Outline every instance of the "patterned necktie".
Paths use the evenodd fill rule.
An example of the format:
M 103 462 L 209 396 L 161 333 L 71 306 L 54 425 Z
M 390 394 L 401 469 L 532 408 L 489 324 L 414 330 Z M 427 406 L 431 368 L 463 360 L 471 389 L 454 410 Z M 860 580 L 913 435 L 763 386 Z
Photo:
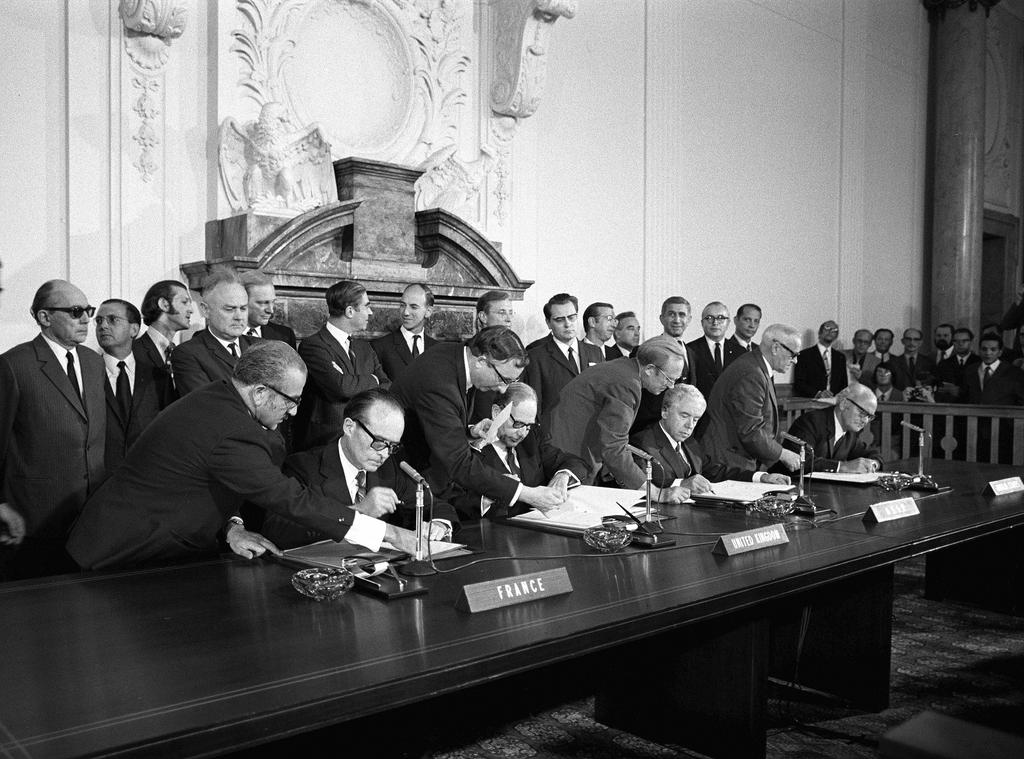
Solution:
M 166 369 L 170 372 L 172 371 L 172 356 L 175 346 L 173 343 L 168 343 L 164 354 L 165 364 Z
M 828 377 L 831 372 L 831 358 L 830 356 L 831 350 L 827 349 L 823 354 L 826 376 Z M 826 382 L 826 388 L 828 385 L 828 379 Z
M 366 496 L 366 472 L 363 470 L 359 470 L 356 474 L 356 493 L 354 502 L 357 503 L 361 502 Z
M 116 385 L 115 396 L 123 419 L 127 420 L 130 414 L 131 406 L 131 388 L 125 362 L 122 360 L 117 362 L 118 371 L 118 375 L 116 379 Z
M 714 361 L 716 369 L 720 374 L 723 370 L 723 366 L 721 350 L 721 345 L 719 342 L 715 342 L 714 357 Z
M 413 344 L 411 354 L 414 358 L 420 355 L 419 343 L 418 342 L 420 338 L 420 334 L 415 334 L 413 337 Z
M 75 361 L 74 352 L 69 349 L 66 353 L 66 368 L 68 377 L 74 390 L 80 401 L 83 401 L 81 390 L 75 369 Z

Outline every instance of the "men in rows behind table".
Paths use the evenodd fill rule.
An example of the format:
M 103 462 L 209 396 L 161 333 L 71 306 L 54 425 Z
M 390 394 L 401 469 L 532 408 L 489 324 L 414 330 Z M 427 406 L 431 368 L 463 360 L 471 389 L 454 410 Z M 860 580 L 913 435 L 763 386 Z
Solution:
M 238 361 L 230 379 L 209 383 L 168 407 L 145 431 L 127 456 L 123 466 L 89 499 L 71 533 L 66 550 L 83 568 L 146 566 L 193 560 L 217 554 L 221 534 L 234 552 L 247 558 L 277 549 L 261 535 L 247 531 L 239 516 L 240 505 L 247 500 L 266 510 L 280 513 L 333 539 L 346 539 L 377 551 L 383 539 L 406 551 L 415 548 L 412 533 L 352 510 L 337 509 L 337 504 L 283 474 L 275 457 L 282 451 L 272 432 L 286 416 L 293 414 L 306 380 L 306 367 L 297 354 L 282 341 L 265 341 L 249 349 Z

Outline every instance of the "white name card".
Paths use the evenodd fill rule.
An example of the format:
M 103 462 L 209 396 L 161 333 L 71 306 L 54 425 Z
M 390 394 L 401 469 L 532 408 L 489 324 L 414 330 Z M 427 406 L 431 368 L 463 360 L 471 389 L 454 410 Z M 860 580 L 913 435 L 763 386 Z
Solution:
M 870 506 L 864 515 L 863 522 L 868 523 L 881 523 L 921 514 L 914 498 L 910 497 L 897 499 L 878 503 Z
M 489 610 L 572 592 L 572 586 L 565 567 L 464 585 L 455 606 L 462 611 L 475 612 Z
M 788 536 L 782 524 L 774 524 L 740 532 L 723 535 L 717 541 L 712 551 L 713 554 L 730 556 L 776 545 L 785 544 L 789 542 Z
M 1024 491 L 1024 483 L 1020 476 L 1007 478 L 988 482 L 987 491 L 994 495 L 1003 495 L 1016 492 Z

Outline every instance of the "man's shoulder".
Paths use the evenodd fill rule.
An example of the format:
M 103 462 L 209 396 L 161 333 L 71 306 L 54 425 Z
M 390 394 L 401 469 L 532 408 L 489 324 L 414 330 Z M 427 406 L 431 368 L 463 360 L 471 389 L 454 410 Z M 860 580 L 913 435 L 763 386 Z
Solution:
M 41 334 L 32 340 L 15 345 L 6 351 L 0 354 L 0 358 L 11 363 L 17 363 L 29 358 L 34 358 L 37 354 L 37 348 L 41 346 L 49 350 Z
M 646 450 L 656 445 L 657 436 L 660 432 L 660 424 L 656 421 L 630 435 L 630 442 L 637 447 Z
M 810 357 L 814 356 L 816 354 L 820 355 L 817 343 L 801 350 L 798 355 L 801 357 L 805 356 Z
M 405 341 L 398 329 L 386 333 L 369 341 L 372 347 L 376 350 L 390 348 L 398 345 L 398 341 Z

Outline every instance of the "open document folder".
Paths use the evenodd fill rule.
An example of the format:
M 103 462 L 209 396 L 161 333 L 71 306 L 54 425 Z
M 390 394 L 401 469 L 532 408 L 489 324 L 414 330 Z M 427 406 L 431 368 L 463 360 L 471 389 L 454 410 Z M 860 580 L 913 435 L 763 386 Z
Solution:
M 394 561 L 407 558 L 408 554 L 397 550 L 385 542 L 379 552 L 372 552 L 364 547 L 343 541 L 339 542 L 329 539 L 283 551 L 284 557 L 293 561 L 313 566 L 324 567 L 343 567 L 346 558 L 362 558 L 378 561 Z M 440 541 L 430 541 L 430 557 L 436 559 L 450 558 L 472 552 L 463 544 Z M 424 554 L 428 549 L 424 543 Z
M 561 506 L 545 513 L 535 510 L 508 519 L 508 523 L 545 529 L 581 531 L 589 527 L 601 525 L 603 516 L 624 516 L 620 503 L 637 516 L 644 516 L 646 509 L 642 502 L 645 497 L 645 491 L 591 486 L 579 486 L 568 491 L 568 498 Z
M 712 483 L 712 491 L 702 494 L 691 494 L 692 501 L 698 504 L 710 502 L 715 503 L 751 503 L 763 497 L 768 492 L 788 492 L 794 490 L 794 485 L 785 485 L 728 480 Z

